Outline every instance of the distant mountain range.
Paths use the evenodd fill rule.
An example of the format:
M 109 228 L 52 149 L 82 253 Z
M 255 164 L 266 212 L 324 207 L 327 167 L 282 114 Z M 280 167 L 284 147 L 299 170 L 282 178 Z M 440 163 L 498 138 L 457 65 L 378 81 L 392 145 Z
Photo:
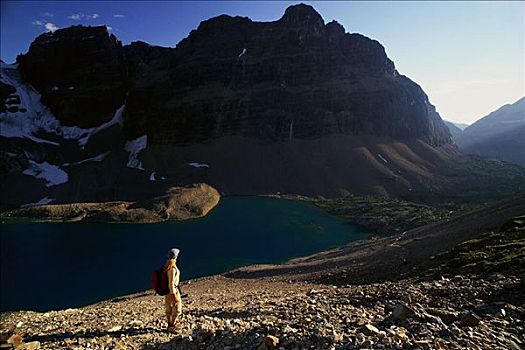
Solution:
M 449 123 L 452 124 L 461 130 L 463 130 L 469 126 L 469 124 L 456 122 L 450 121 L 446 121 L 445 119 L 445 123 Z
M 525 97 L 512 104 L 505 105 L 493 112 L 477 121 L 462 131 L 450 122 L 446 123 L 453 138 L 461 151 L 468 154 L 474 154 L 486 157 L 493 158 L 517 164 L 525 167 Z
M 338 196 L 350 193 L 403 197 L 425 201 L 478 196 L 479 192 L 499 197 L 523 190 L 524 169 L 499 162 L 461 155 L 452 141 L 450 132 L 420 86 L 398 72 L 381 44 L 360 34 L 350 34 L 336 21 L 327 23 L 311 6 L 300 4 L 288 8 L 280 19 L 272 22 L 254 22 L 248 18 L 223 15 L 204 21 L 174 48 L 164 48 L 137 41 L 125 46 L 104 27 L 75 26 L 40 35 L 12 66 L 2 63 L 0 91 L 0 155 L 2 207 L 81 201 L 132 200 L 148 198 L 173 186 L 201 182 L 209 183 L 224 194 L 294 193 L 315 196 Z M 473 168 L 478 172 L 472 180 Z

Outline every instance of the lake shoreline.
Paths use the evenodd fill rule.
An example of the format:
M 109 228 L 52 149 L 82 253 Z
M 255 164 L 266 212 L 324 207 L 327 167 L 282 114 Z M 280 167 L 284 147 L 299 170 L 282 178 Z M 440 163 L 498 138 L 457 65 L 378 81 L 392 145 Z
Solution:
M 165 331 L 163 299 L 148 291 L 111 299 L 80 308 L 41 313 L 22 311 L 2 314 L 2 339 L 16 339 L 41 349 L 76 348 L 143 349 L 183 348 L 187 349 L 216 348 L 271 349 L 270 341 L 286 349 L 330 346 L 357 348 L 375 346 L 381 348 L 417 348 L 423 345 L 438 348 L 499 348 L 519 346 L 525 311 L 522 297 L 524 276 L 519 259 L 497 266 L 499 252 L 484 259 L 497 265 L 479 264 L 477 270 L 472 270 L 472 262 L 467 261 L 460 265 L 451 265 L 455 258 L 464 256 L 465 243 L 488 242 L 501 247 L 501 239 L 522 238 L 524 217 L 508 220 L 525 212 L 525 200 L 509 200 L 494 207 L 481 209 L 455 218 L 384 238 L 352 242 L 342 247 L 295 259 L 279 265 L 253 265 L 217 275 L 184 281 L 181 289 L 190 296 L 184 299 L 184 311 L 174 335 Z M 473 258 L 480 254 L 472 251 Z M 485 334 L 498 334 L 490 338 Z
M 291 259 L 338 247 L 352 241 L 367 238 L 368 233 L 307 203 L 252 196 L 248 197 L 224 197 L 216 208 L 204 217 L 199 219 L 151 224 L 111 224 L 86 222 L 64 223 L 34 223 L 4 224 L 0 237 L 2 241 L 1 268 L 2 275 L 1 286 L 4 291 L 1 310 L 37 309 L 42 311 L 84 305 L 147 289 L 150 284 L 151 271 L 164 262 L 165 252 L 170 247 L 175 246 L 181 249 L 180 267 L 183 272 L 182 278 L 186 279 L 223 273 L 242 266 L 267 263 L 283 263 Z M 42 269 L 35 282 L 43 285 L 42 292 L 32 297 L 24 291 L 30 289 L 27 279 L 23 278 L 24 271 L 37 263 Z M 63 282 L 62 276 L 71 276 L 73 284 L 86 284 L 93 287 L 75 293 L 73 287 L 60 287 Z M 117 267 L 126 261 L 127 271 L 119 272 Z

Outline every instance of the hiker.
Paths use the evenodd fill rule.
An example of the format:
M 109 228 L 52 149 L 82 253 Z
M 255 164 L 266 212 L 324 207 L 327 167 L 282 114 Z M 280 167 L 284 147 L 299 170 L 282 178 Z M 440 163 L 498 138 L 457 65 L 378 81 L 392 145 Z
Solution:
M 177 260 L 180 250 L 176 248 L 174 248 L 169 251 L 167 260 L 164 266 L 164 270 L 168 277 L 169 293 L 165 297 L 165 306 L 168 325 L 167 330 L 171 332 L 175 330 L 174 325 L 177 319 L 182 314 L 182 303 L 181 296 L 178 285 L 179 286 L 180 272 L 176 265 Z

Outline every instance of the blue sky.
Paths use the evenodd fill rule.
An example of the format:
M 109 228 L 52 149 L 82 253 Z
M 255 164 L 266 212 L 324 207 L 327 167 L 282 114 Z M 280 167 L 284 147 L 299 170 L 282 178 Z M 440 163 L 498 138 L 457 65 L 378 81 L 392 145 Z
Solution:
M 470 123 L 507 103 L 511 103 L 525 95 L 524 79 L 525 45 L 525 2 L 405 2 L 373 1 L 355 2 L 303 1 L 316 8 L 326 22 L 336 18 L 349 32 L 358 32 L 381 42 L 400 73 L 405 74 L 421 85 L 444 119 Z M 167 1 L 162 2 L 122 1 L 2 1 L 0 31 L 1 36 L 0 57 L 7 62 L 13 62 L 17 54 L 26 52 L 32 40 L 39 34 L 45 31 L 77 24 L 92 25 L 108 25 L 113 33 L 125 44 L 138 39 L 155 45 L 174 46 L 203 20 L 221 14 L 247 16 L 257 21 L 269 21 L 279 19 L 287 7 L 298 1 L 205 1 L 201 2 Z

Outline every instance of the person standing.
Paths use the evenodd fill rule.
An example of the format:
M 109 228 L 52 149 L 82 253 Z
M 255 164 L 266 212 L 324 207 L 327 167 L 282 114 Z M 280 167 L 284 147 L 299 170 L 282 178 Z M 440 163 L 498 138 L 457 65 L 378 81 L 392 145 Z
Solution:
M 180 279 L 180 272 L 177 266 L 177 259 L 181 250 L 174 248 L 168 252 L 168 259 L 164 265 L 164 269 L 168 278 L 169 294 L 165 295 L 165 307 L 168 325 L 166 329 L 170 332 L 175 332 L 175 323 L 182 312 L 182 304 L 181 295 L 178 287 Z

